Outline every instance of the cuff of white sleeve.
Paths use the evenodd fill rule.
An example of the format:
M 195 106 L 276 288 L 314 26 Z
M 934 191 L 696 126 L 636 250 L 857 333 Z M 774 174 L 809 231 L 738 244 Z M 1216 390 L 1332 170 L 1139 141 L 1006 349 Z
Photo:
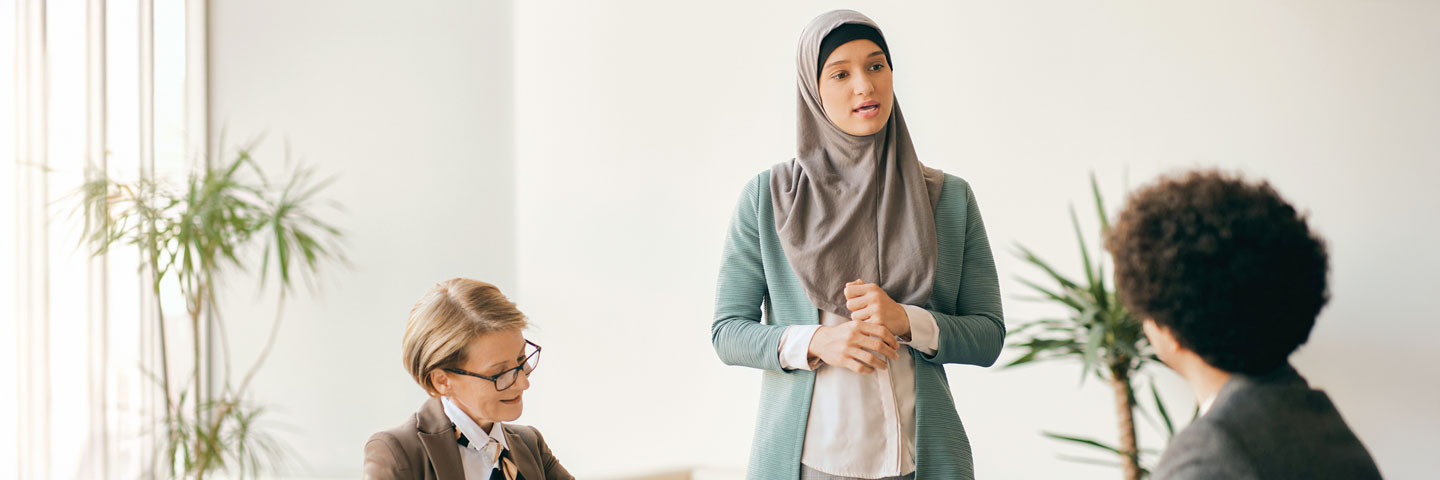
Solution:
M 933 355 L 938 349 L 938 325 L 933 315 L 925 308 L 909 305 L 902 305 L 907 314 L 910 325 L 910 339 L 904 343 L 916 350 L 927 355 Z
M 779 349 L 779 363 L 784 370 L 813 370 L 818 367 L 821 362 L 818 358 L 813 361 L 809 361 L 808 354 L 809 345 L 815 333 L 821 325 L 797 325 L 786 327 L 782 334 Z

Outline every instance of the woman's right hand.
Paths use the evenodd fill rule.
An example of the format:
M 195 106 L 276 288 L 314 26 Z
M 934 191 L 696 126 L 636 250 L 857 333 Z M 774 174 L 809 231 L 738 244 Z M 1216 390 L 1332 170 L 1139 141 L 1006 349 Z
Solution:
M 818 358 L 827 364 L 844 368 L 866 375 L 877 369 L 885 369 L 888 364 L 885 358 L 898 359 L 899 341 L 887 328 L 877 322 L 852 320 L 837 325 L 821 326 L 814 334 L 809 345 L 809 355 Z

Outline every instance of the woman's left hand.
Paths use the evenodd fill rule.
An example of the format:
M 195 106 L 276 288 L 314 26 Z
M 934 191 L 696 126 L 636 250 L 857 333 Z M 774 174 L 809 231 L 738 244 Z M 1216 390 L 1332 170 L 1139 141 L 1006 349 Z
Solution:
M 846 284 L 844 291 L 847 301 L 847 307 L 851 313 L 850 318 L 855 321 L 868 321 L 882 324 L 896 336 L 903 340 L 908 340 L 910 336 L 910 323 L 907 314 L 902 306 L 896 302 L 880 287 L 876 284 L 857 279 Z

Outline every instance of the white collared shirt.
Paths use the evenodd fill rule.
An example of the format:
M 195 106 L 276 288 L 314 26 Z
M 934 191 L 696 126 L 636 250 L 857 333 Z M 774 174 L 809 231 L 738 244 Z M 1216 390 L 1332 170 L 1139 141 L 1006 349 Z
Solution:
M 887 369 L 861 374 L 839 367 L 808 361 L 809 344 L 818 327 L 836 325 L 852 320 L 821 310 L 821 325 L 790 326 L 783 332 L 779 352 L 782 369 L 816 370 L 815 385 L 810 407 L 801 462 L 812 469 L 832 475 L 861 478 L 882 478 L 906 475 L 916 470 L 914 450 L 915 436 L 915 373 L 911 349 L 930 355 L 938 350 L 938 327 L 932 314 L 921 307 L 902 305 L 910 321 L 911 339 L 899 343 L 911 347 L 898 349 L 899 359 L 889 361 Z
M 497 448 L 501 451 L 508 449 L 501 422 L 495 422 L 487 434 L 478 424 L 446 396 L 441 397 L 445 413 L 456 427 L 469 441 L 468 445 L 462 446 L 457 442 L 456 446 L 459 448 L 466 480 L 488 480 L 497 465 L 495 461 L 498 456 Z

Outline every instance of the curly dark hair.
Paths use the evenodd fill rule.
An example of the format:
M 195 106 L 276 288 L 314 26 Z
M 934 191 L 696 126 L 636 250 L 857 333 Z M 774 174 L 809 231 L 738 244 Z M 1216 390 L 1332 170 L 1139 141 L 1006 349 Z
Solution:
M 1128 309 L 1141 318 L 1150 318 L 1174 334 L 1181 346 L 1199 355 L 1207 363 L 1224 371 L 1254 374 L 1268 371 L 1285 364 L 1289 355 L 1307 340 L 1316 318 L 1328 300 L 1327 282 L 1328 258 L 1324 242 L 1310 231 L 1306 220 L 1266 182 L 1248 183 L 1240 176 L 1207 169 L 1166 176 L 1132 194 L 1105 242 L 1114 257 L 1117 294 Z

